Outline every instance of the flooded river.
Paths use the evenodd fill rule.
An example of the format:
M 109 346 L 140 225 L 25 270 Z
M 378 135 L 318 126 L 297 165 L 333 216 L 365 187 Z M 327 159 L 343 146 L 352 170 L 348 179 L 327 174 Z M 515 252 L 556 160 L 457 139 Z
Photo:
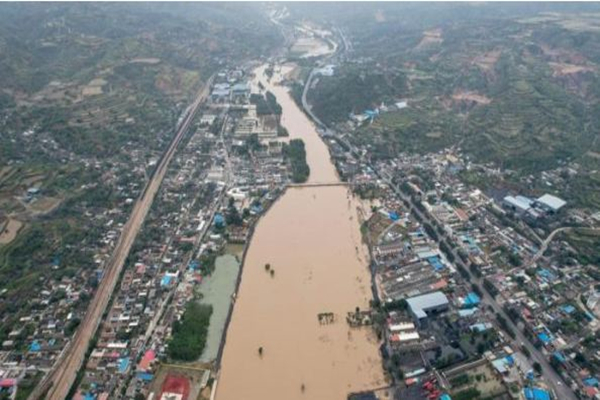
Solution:
M 304 399 L 343 400 L 348 393 L 384 385 L 383 375 L 377 342 L 371 329 L 350 329 L 345 320 L 346 313 L 358 307 L 366 308 L 371 297 L 367 253 L 361 242 L 357 209 L 358 205 L 344 186 L 289 189 L 273 206 L 257 225 L 245 262 L 241 284 L 228 332 L 217 390 L 217 400 L 283 400 Z M 326 147 L 307 118 L 296 105 L 285 88 L 268 84 L 263 76 L 260 80 L 277 98 L 283 109 L 283 125 L 288 129 L 291 138 L 302 138 L 306 145 L 311 182 L 337 182 L 338 178 Z M 326 325 L 319 324 L 317 314 L 330 311 L 337 317 L 334 323 Z M 273 277 L 264 269 L 267 262 L 275 272 Z M 258 350 L 261 346 L 263 350 L 261 357 Z

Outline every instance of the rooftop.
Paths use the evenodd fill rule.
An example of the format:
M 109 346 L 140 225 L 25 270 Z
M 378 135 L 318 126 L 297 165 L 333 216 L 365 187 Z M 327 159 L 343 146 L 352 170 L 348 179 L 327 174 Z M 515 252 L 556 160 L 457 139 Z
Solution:
M 406 300 L 409 306 L 412 311 L 418 318 L 422 318 L 426 317 L 426 312 L 435 308 L 448 305 L 448 299 L 441 291 L 435 292 L 410 298 Z
M 552 209 L 552 210 L 556 211 L 566 205 L 565 201 L 555 196 L 548 194 L 544 194 L 544 195 L 537 199 L 537 202 Z

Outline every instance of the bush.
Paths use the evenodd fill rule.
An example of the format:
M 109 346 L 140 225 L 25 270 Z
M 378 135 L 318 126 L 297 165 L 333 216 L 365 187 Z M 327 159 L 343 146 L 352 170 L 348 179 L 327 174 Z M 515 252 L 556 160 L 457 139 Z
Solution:
M 212 306 L 199 304 L 195 302 L 189 302 L 181 320 L 177 321 L 173 324 L 173 335 L 168 345 L 168 354 L 172 359 L 182 361 L 193 361 L 199 358 L 205 346 L 211 316 L 213 311 Z
M 290 162 L 292 171 L 292 181 L 296 183 L 301 183 L 306 182 L 310 173 L 310 169 L 306 161 L 306 154 L 304 142 L 300 139 L 292 139 L 289 144 L 284 146 L 284 154 Z

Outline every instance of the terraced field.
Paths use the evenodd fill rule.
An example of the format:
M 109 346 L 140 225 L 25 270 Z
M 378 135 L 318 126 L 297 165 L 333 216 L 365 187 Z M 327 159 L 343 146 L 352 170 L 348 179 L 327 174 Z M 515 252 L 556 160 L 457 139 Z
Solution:
M 482 162 L 492 161 L 498 165 L 525 173 L 537 172 L 553 168 L 565 161 L 581 160 L 588 152 L 600 149 L 599 131 L 600 89 L 599 65 L 600 59 L 600 33 L 588 14 L 561 13 L 545 14 L 532 8 L 525 10 L 516 5 L 511 17 L 507 17 L 504 10 L 486 6 L 475 10 L 466 5 L 454 7 L 449 5 L 445 18 L 415 21 L 416 11 L 407 6 L 401 13 L 386 8 L 385 20 L 377 20 L 374 14 L 355 12 L 352 19 L 342 11 L 353 48 L 351 59 L 337 67 L 334 77 L 322 77 L 312 92 L 311 101 L 320 119 L 344 129 L 350 112 L 360 113 L 402 100 L 407 102 L 407 108 L 383 110 L 372 123 L 368 121 L 354 131 L 353 138 L 356 142 L 371 145 L 376 157 L 386 157 L 401 151 L 434 151 L 455 144 Z

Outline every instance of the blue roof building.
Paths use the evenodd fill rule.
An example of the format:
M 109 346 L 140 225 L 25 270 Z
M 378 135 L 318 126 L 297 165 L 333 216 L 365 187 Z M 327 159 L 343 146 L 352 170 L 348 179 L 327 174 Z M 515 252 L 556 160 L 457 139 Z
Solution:
M 41 351 L 41 346 L 37 340 L 34 340 L 31 344 L 29 348 L 29 351 L 33 352 L 37 352 Z
M 549 392 L 543 389 L 535 387 L 531 388 L 526 388 L 522 389 L 524 394 L 527 400 L 551 400 L 551 398 Z
M 129 366 L 130 361 L 129 358 L 123 358 L 119 359 L 119 364 L 118 368 L 120 373 L 125 373 L 127 370 Z
M 223 227 L 225 224 L 225 219 L 223 215 L 219 213 L 216 213 L 214 217 L 214 225 L 217 227 Z
M 150 373 L 145 372 L 141 372 L 137 374 L 137 378 L 141 380 L 149 382 L 153 380 L 154 375 Z
M 557 361 L 561 363 L 561 364 L 566 362 L 566 359 L 564 355 L 559 351 L 555 351 L 553 354 L 553 356 Z
M 430 265 L 437 271 L 440 271 L 444 269 L 445 267 L 443 263 L 441 261 L 438 255 L 433 257 L 429 257 L 427 260 Z
M 561 306 L 562 311 L 566 313 L 566 314 L 570 314 L 576 311 L 575 306 L 568 304 Z
M 480 298 L 476 293 L 472 292 L 470 292 L 465 298 L 462 305 L 463 308 L 470 308 L 477 307 L 480 303 L 481 299 Z
M 168 286 L 170 285 L 172 280 L 172 276 L 170 275 L 165 275 L 161 280 L 161 286 Z
M 543 331 L 543 332 L 538 333 L 538 339 L 544 343 L 546 345 L 550 343 L 553 340 L 551 336 L 547 332 Z
M 599 386 L 599 382 L 597 378 L 593 377 L 589 377 L 585 379 L 584 378 L 583 382 L 586 386 L 593 387 L 597 387 Z

